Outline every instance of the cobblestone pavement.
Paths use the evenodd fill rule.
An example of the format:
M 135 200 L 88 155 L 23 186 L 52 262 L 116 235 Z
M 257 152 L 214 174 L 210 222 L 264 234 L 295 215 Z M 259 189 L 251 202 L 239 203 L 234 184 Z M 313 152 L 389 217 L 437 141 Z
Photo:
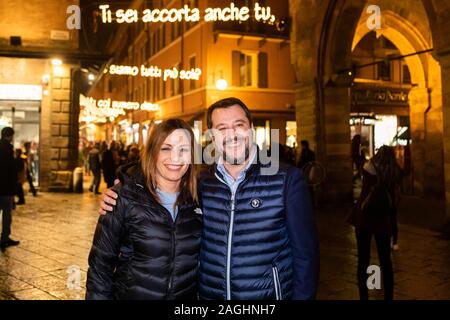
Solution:
M 19 246 L 10 248 L 0 253 L 0 299 L 84 299 L 88 255 L 95 227 L 98 218 L 97 211 L 99 197 L 87 192 L 79 194 L 40 193 L 37 198 L 27 197 L 27 204 L 16 209 L 13 214 L 12 238 L 22 241 Z M 399 240 L 400 250 L 393 254 L 395 273 L 395 299 L 450 299 L 450 241 L 442 237 L 437 232 L 422 228 L 401 224 Z M 317 212 L 321 246 L 321 276 L 318 299 L 358 299 L 356 280 L 356 250 L 353 229 L 344 222 L 348 208 L 335 208 Z M 68 288 L 68 278 L 71 266 L 78 266 L 81 272 L 81 286 L 80 290 Z M 382 299 L 382 290 L 370 292 L 373 299 Z M 377 264 L 376 250 L 373 250 L 372 263 Z

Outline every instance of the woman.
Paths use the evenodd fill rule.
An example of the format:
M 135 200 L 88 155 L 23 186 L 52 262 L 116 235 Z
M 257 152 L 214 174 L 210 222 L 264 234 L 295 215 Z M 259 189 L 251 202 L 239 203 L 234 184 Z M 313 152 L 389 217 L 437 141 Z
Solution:
M 368 300 L 368 290 L 366 282 L 368 277 L 367 270 L 370 263 L 371 239 L 374 234 L 384 282 L 384 292 L 385 300 L 393 300 L 393 288 L 394 284 L 391 257 L 391 239 L 396 223 L 396 209 L 399 197 L 398 192 L 400 181 L 400 169 L 397 163 L 393 149 L 387 146 L 382 146 L 375 155 L 363 168 L 363 182 L 361 194 L 356 204 L 355 209 L 349 220 L 355 227 L 358 255 L 358 267 L 357 271 L 360 296 L 361 300 Z
M 198 256 L 202 223 L 201 216 L 195 212 L 197 200 L 196 171 L 193 164 L 194 136 L 188 124 L 181 120 L 171 119 L 156 125 L 149 136 L 143 155 L 141 164 L 130 164 L 121 168 L 119 175 L 122 182 L 113 188 L 120 196 L 112 214 L 100 216 L 89 258 L 89 269 L 87 279 L 86 299 L 195 299 L 197 295 L 197 280 Z

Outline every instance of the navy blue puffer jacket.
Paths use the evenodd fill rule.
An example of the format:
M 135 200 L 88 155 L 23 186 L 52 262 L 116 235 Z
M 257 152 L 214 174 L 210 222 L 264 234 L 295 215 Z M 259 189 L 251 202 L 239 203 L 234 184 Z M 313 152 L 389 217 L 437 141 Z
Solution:
M 204 173 L 200 180 L 200 190 L 203 214 L 203 230 L 200 254 L 199 287 L 200 299 L 312 299 L 315 295 L 318 281 L 319 255 L 316 229 L 307 186 L 299 169 L 285 166 L 280 168 L 276 175 L 261 175 L 262 164 L 253 164 L 247 172 L 244 181 L 239 184 L 237 191 L 234 195 L 215 167 Z

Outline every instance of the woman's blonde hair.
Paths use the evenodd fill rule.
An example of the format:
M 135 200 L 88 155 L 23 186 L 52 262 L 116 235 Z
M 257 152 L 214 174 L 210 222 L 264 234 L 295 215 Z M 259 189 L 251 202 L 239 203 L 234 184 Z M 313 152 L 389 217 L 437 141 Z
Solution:
M 180 119 L 169 119 L 153 126 L 149 134 L 147 142 L 144 148 L 141 163 L 146 185 L 153 197 L 159 202 L 160 200 L 156 192 L 156 169 L 157 159 L 162 145 L 168 136 L 174 131 L 178 129 L 184 129 L 190 139 L 191 151 L 191 162 L 186 172 L 183 176 L 180 183 L 180 192 L 175 205 L 185 204 L 190 201 L 198 202 L 196 169 L 194 163 L 194 154 L 195 150 L 194 145 L 194 135 L 190 126 L 184 121 Z

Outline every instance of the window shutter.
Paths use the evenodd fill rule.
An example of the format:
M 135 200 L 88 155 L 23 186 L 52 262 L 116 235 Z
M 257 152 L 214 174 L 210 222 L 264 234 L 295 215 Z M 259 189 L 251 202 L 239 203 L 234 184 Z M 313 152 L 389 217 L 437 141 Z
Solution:
M 267 88 L 268 86 L 268 58 L 267 53 L 263 52 L 258 53 L 258 87 L 261 88 Z
M 232 86 L 240 86 L 240 57 L 241 53 L 238 51 L 232 51 Z

